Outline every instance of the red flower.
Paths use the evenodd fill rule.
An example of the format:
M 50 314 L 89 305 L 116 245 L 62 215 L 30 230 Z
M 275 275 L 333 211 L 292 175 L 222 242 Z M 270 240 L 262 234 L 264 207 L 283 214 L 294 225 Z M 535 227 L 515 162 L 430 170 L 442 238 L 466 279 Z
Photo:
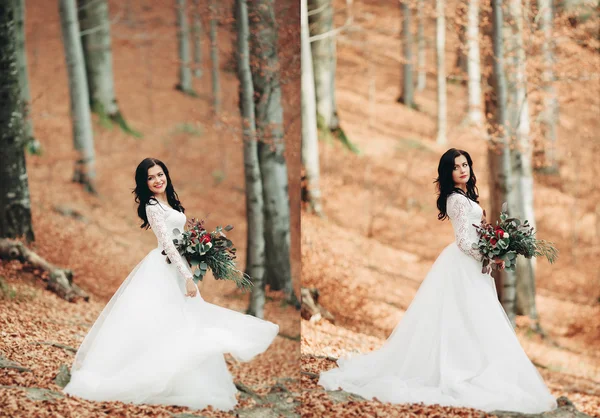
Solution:
M 203 235 L 202 235 L 201 239 L 201 243 L 204 244 L 211 242 L 211 235 L 207 233 Z
M 497 243 L 499 241 L 495 238 L 491 238 L 490 242 L 494 247 Z
M 502 237 L 505 231 L 501 228 L 497 228 L 495 231 L 496 235 L 500 238 Z

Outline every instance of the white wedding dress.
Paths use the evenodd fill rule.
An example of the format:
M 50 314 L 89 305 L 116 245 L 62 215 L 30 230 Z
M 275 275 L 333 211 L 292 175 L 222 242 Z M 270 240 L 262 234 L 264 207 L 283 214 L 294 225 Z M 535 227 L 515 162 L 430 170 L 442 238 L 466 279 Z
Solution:
M 320 374 L 319 384 L 329 390 L 342 389 L 369 399 L 376 398 L 382 402 L 438 404 L 448 406 L 470 407 L 486 411 L 505 410 L 527 413 L 538 413 L 556 408 L 556 401 L 550 393 L 538 371 L 525 354 L 509 321 L 497 297 L 493 278 L 488 274 L 482 274 L 481 254 L 470 246 L 478 240 L 478 234 L 473 224 L 479 225 L 484 211 L 478 204 L 458 192 L 447 197 L 447 211 L 455 231 L 455 241 L 444 249 L 423 281 L 406 313 L 382 347 L 376 351 L 338 360 L 338 367 Z
M 116 292 L 93 325 L 78 350 L 71 371 L 71 379 L 63 392 L 90 400 L 103 401 L 113 400 L 133 403 L 178 405 L 201 409 L 210 405 L 221 410 L 232 410 L 237 403 L 236 394 L 237 390 L 222 354 L 231 353 L 238 361 L 248 361 L 268 348 L 280 330 L 276 324 L 208 303 L 198 294 L 193 298 L 185 296 L 185 277 L 189 277 L 191 272 L 188 262 L 179 255 L 172 241 L 174 227 L 183 232 L 186 219 L 184 214 L 167 206 L 147 204 L 146 211 L 150 225 L 158 239 L 158 247 L 152 250 L 131 272 Z M 161 252 L 164 248 L 173 264 L 168 264 Z

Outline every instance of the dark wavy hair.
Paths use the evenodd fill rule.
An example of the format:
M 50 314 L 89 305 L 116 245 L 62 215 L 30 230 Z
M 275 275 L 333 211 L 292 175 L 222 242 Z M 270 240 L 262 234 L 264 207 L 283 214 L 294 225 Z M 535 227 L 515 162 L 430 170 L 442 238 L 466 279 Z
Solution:
M 137 210 L 138 215 L 143 221 L 141 228 L 148 229 L 149 225 L 145 209 L 150 200 L 157 202 L 148 186 L 148 172 L 149 168 L 158 165 L 162 168 L 167 180 L 167 186 L 165 191 L 169 205 L 174 209 L 181 212 L 185 212 L 184 208 L 181 204 L 170 177 L 169 172 L 165 164 L 160 160 L 153 158 L 146 158 L 140 162 L 136 169 L 135 176 L 136 188 L 131 192 L 135 194 L 135 202 L 139 204 Z
M 472 200 L 478 203 L 479 194 L 476 184 L 476 176 L 473 170 L 473 162 L 471 157 L 468 152 L 459 149 L 451 148 L 442 155 L 438 167 L 438 176 L 435 181 L 438 194 L 437 203 L 437 207 L 439 211 L 438 219 L 443 220 L 447 218 L 446 203 L 447 197 L 453 193 L 460 193 Z M 463 190 L 455 187 L 452 175 L 455 164 L 455 159 L 462 155 L 466 157 L 470 170 L 470 177 L 467 183 L 467 190 L 466 195 Z

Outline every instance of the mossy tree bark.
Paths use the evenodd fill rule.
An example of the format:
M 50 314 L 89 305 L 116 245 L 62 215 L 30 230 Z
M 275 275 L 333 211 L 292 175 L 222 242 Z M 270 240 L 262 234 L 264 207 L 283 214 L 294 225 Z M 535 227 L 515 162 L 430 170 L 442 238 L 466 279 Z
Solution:
M 91 193 L 96 194 L 95 180 L 96 180 L 94 143 L 89 103 L 88 86 L 83 52 L 80 35 L 79 23 L 77 17 L 77 5 L 75 0 L 59 0 L 59 8 L 63 42 L 67 67 L 70 98 L 70 106 L 74 146 L 79 154 L 79 158 L 75 164 L 73 181 L 83 184 L 86 190 Z
M 108 4 L 106 0 L 78 0 L 78 16 L 81 33 L 81 43 L 83 51 L 89 100 L 91 110 L 102 118 L 117 123 L 125 132 L 139 137 L 139 133 L 130 128 L 124 118 L 118 106 L 115 93 L 110 23 Z
M 18 8 L 13 0 L 0 4 L 0 68 L 4 69 L 0 73 L 0 152 L 0 189 L 0 237 L 11 238 L 24 237 L 26 241 L 34 241 L 34 236 L 31 217 L 31 207 L 24 148 L 27 141 L 27 133 L 24 118 L 24 106 L 19 77 L 20 70 L 17 55 L 17 36 L 16 38 Z
M 278 29 L 275 19 L 274 0 L 258 0 L 248 3 L 250 42 L 252 61 L 251 67 L 254 90 L 254 98 L 258 144 L 258 152 L 262 180 L 265 218 L 266 282 L 273 290 L 283 290 L 288 296 L 289 301 L 299 308 L 299 304 L 292 285 L 290 254 L 290 208 L 288 190 L 288 179 L 287 166 L 284 154 L 285 146 L 283 124 L 282 94 L 279 71 L 278 38 Z
M 254 104 L 254 89 L 250 64 L 248 7 L 247 0 L 236 0 L 235 11 L 237 34 L 237 67 L 240 84 L 240 98 L 239 103 L 242 120 L 244 155 L 244 162 L 247 227 L 247 247 L 246 272 L 251 278 L 254 284 L 247 312 L 259 318 L 264 318 L 265 291 L 264 286 L 265 265 L 266 261 L 265 250 L 265 229 L 263 191 L 256 133 L 256 122 Z

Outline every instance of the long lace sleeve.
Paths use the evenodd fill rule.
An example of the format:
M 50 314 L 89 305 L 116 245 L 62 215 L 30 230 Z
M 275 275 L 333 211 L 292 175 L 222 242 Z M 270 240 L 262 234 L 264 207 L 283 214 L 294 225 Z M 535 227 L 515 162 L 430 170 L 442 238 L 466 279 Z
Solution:
M 163 211 L 157 203 L 156 205 L 146 204 L 146 214 L 151 228 L 154 232 L 160 245 L 165 251 L 170 261 L 174 264 L 181 275 L 185 278 L 192 278 L 192 275 L 184 260 L 175 246 L 168 232 L 164 217 Z
M 479 250 L 472 248 L 472 244 L 477 243 L 470 237 L 469 230 L 474 227 L 470 224 L 468 215 L 470 202 L 469 202 L 468 198 L 455 192 L 447 198 L 447 213 L 453 225 L 456 243 L 460 250 L 466 254 L 473 257 L 478 261 L 482 261 L 482 256 Z

